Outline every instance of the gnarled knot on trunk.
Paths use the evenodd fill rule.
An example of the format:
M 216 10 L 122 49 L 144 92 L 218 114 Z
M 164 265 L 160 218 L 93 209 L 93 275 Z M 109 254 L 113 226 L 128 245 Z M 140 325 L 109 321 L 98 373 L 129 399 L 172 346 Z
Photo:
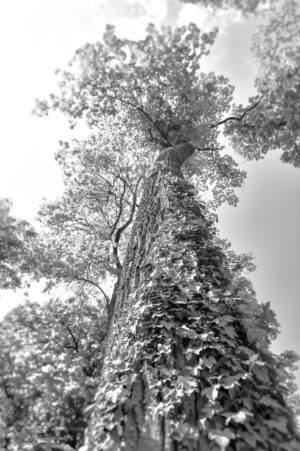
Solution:
M 195 150 L 196 149 L 194 145 L 188 142 L 187 142 L 163 149 L 162 149 L 154 164 L 154 171 L 161 170 L 165 170 L 176 173 L 180 172 L 181 167 L 184 162 L 191 156 L 192 156 Z

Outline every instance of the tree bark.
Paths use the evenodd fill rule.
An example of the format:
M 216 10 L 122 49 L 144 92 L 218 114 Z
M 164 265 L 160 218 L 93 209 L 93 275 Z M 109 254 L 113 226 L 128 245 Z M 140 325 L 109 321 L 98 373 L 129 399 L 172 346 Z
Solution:
M 272 369 L 272 363 L 249 343 L 239 312 L 230 296 L 231 275 L 226 266 L 225 256 L 215 244 L 213 224 L 207 219 L 204 206 L 196 202 L 192 185 L 183 179 L 180 166 L 195 151 L 191 144 L 183 144 L 174 148 L 165 149 L 156 161 L 151 174 L 147 179 L 125 258 L 108 339 L 103 371 L 93 413 L 87 433 L 87 450 L 92 451 L 189 451 L 266 449 L 270 450 L 293 449 L 293 431 L 288 410 L 277 387 L 276 375 Z

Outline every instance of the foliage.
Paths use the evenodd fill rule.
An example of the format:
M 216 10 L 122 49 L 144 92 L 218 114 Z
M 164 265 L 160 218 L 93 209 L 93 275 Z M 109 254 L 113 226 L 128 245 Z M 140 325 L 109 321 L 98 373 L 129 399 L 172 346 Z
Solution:
M 284 388 L 285 397 L 288 404 L 294 413 L 295 418 L 300 415 L 300 396 L 298 392 L 297 394 L 298 387 L 295 381 L 295 376 L 294 372 L 298 369 L 297 363 L 299 360 L 299 356 L 293 351 L 288 350 L 283 352 L 276 357 L 277 365 L 277 369 L 281 383 Z
M 94 135 L 81 142 L 61 143 L 61 148 L 57 155 L 57 160 L 63 170 L 65 190 L 61 199 L 52 203 L 45 203 L 38 216 L 43 226 L 42 231 L 36 243 L 36 263 L 33 269 L 36 277 L 47 277 L 50 286 L 59 282 L 63 282 L 84 288 L 91 287 L 108 301 L 108 296 L 103 288 L 103 283 L 107 283 L 119 273 L 129 230 L 136 211 L 140 184 L 149 166 L 147 153 L 140 155 L 139 149 L 140 141 L 137 135 L 128 135 L 125 126 L 118 125 L 117 133 L 109 135 L 108 125 L 103 123 L 101 129 L 103 133 L 106 126 L 106 134 L 102 136 Z
M 231 274 L 231 280 L 228 289 L 231 294 L 231 299 L 234 304 L 233 308 L 242 315 L 241 319 L 244 326 L 249 343 L 255 344 L 257 348 L 264 352 L 268 351 L 273 341 L 278 337 L 279 331 L 279 324 L 277 320 L 275 312 L 271 309 L 270 302 L 263 303 L 259 303 L 257 299 L 256 293 L 250 280 L 247 276 L 247 273 L 254 271 L 256 267 L 253 263 L 253 257 L 249 254 L 238 254 L 231 249 L 230 243 L 225 240 L 218 240 L 217 242 L 226 256 L 228 268 Z
M 160 149 L 186 141 L 192 142 L 198 149 L 188 166 L 187 171 L 189 178 L 193 175 L 200 191 L 204 191 L 208 186 L 213 188 L 215 206 L 227 200 L 231 204 L 238 202 L 234 190 L 243 183 L 245 173 L 240 170 L 231 156 L 224 154 L 224 148 L 217 143 L 219 122 L 230 107 L 233 89 L 225 78 L 211 73 L 206 74 L 200 71 L 201 56 L 209 54 L 208 48 L 214 41 L 217 30 L 203 34 L 194 23 L 186 27 L 178 27 L 173 30 L 168 26 L 159 31 L 152 25 L 148 25 L 146 37 L 139 41 L 117 38 L 113 26 L 108 26 L 102 41 L 86 45 L 78 50 L 70 64 L 72 71 L 60 73 L 60 93 L 51 95 L 49 101 L 38 101 L 36 113 L 47 114 L 51 108 L 58 109 L 69 116 L 72 127 L 82 118 L 97 135 L 96 141 L 107 140 L 104 136 L 107 132 L 107 123 L 113 126 L 108 134 L 118 134 L 118 128 L 127 129 L 127 135 L 139 136 L 139 146 L 141 158 L 152 151 L 152 163 Z M 115 136 L 110 141 L 116 149 Z
M 0 199 L 0 288 L 16 288 L 21 286 L 22 282 L 22 275 L 28 271 L 29 264 L 32 257 L 31 252 L 31 244 L 37 234 L 35 232 L 28 222 L 19 220 L 10 215 L 11 205 L 12 205 L 10 201 L 6 199 Z
M 277 8 L 273 7 L 266 15 L 265 23 L 261 25 L 254 37 L 253 50 L 260 66 L 256 80 L 257 95 L 249 99 L 249 107 L 256 105 L 253 109 L 243 116 L 246 107 L 238 104 L 233 110 L 233 114 L 237 119 L 226 123 L 226 134 L 230 136 L 234 149 L 248 159 L 260 159 L 269 151 L 275 149 L 281 149 L 282 153 L 281 160 L 300 167 L 300 137 L 299 133 L 300 117 L 300 72 L 299 68 L 300 52 L 300 17 L 299 2 L 292 0 L 287 0 L 280 3 Z
M 18 306 L 7 315 L 1 324 L 0 334 L 0 419 L 2 434 L 0 441 L 0 447 L 9 451 L 34 449 L 40 451 L 64 449 L 66 451 L 77 449 L 82 442 L 84 429 L 87 423 L 86 408 L 92 403 L 95 390 L 97 386 L 102 356 L 102 344 L 106 329 L 105 315 L 97 306 L 87 299 L 68 299 L 65 301 L 51 300 L 42 305 L 31 302 Z
M 268 0 L 211 0 L 181 0 L 182 2 L 187 3 L 199 4 L 205 7 L 212 7 L 213 9 L 224 8 L 235 8 L 242 11 L 245 15 L 246 14 L 254 12 L 262 6 L 269 3 Z M 278 0 L 272 0 L 273 2 Z
M 213 43 L 217 30 L 202 35 L 196 25 L 190 24 L 189 29 L 185 27 L 177 28 L 172 32 L 171 28 L 164 28 L 161 33 L 152 25 L 148 26 L 146 38 L 140 41 L 120 40 L 115 34 L 113 26 L 108 26 L 103 37 L 103 43 L 87 44 L 76 52 L 75 57 L 71 63 L 74 73 L 64 72 L 61 84 L 61 97 L 52 96 L 52 106 L 60 109 L 74 120 L 85 115 L 87 122 L 90 126 L 98 125 L 100 115 L 114 115 L 119 104 L 130 108 L 129 125 L 138 126 L 145 141 L 153 141 L 165 146 L 185 140 L 197 139 L 199 146 L 202 138 L 199 126 L 203 127 L 209 118 L 208 114 L 215 114 L 227 104 L 231 94 L 231 89 L 223 78 L 219 79 L 212 74 L 210 79 L 203 75 L 201 81 L 196 79 L 200 58 L 208 52 L 207 47 Z M 215 102 L 217 91 L 219 91 L 219 105 Z M 204 101 L 208 103 L 205 113 L 203 110 Z M 208 83 L 211 91 L 203 89 Z M 45 108 L 50 106 L 41 104 Z

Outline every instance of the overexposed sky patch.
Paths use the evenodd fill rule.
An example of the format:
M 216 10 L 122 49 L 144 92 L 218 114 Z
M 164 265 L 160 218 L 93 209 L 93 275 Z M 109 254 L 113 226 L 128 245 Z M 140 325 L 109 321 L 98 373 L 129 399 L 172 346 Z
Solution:
M 257 269 L 250 277 L 258 294 L 258 299 L 263 302 L 270 301 L 273 308 L 278 316 L 282 332 L 278 349 L 282 350 L 289 347 L 296 349 L 299 344 L 298 320 L 299 314 L 299 276 L 300 254 L 300 241 L 298 237 L 300 228 L 300 213 L 298 208 L 300 188 L 300 177 L 299 170 L 280 161 L 280 151 L 268 154 L 264 160 L 244 163 L 243 167 L 247 170 L 247 179 L 239 194 L 240 201 L 237 208 L 230 208 L 225 205 L 219 209 L 219 223 L 223 234 L 227 236 L 237 251 L 242 253 L 252 252 Z

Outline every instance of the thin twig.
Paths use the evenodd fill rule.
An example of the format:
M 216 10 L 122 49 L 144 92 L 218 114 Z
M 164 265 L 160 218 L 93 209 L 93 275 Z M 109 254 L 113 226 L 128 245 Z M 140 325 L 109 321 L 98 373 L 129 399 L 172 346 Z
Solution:
M 119 201 L 119 205 L 117 205 L 119 209 L 119 211 L 117 217 L 110 233 L 110 235 L 111 237 L 114 233 L 121 217 L 123 212 L 123 207 L 122 203 L 124 196 L 126 192 L 126 185 L 121 177 L 119 177 L 123 183 L 123 190 L 121 194 L 121 196 Z
M 130 215 L 128 219 L 122 226 L 117 229 L 114 242 L 115 246 L 113 248 L 113 255 L 115 259 L 118 271 L 119 270 L 120 271 L 122 267 L 118 255 L 118 247 L 120 239 L 122 234 L 129 226 L 132 222 L 136 208 L 137 202 L 137 194 L 138 186 L 142 178 L 143 177 L 139 177 L 139 178 L 136 185 L 136 190 L 134 194 L 133 192 L 133 202 Z
M 78 281 L 80 282 L 81 281 L 87 283 L 88 283 L 96 287 L 103 295 L 105 299 L 107 305 L 109 305 L 109 301 L 110 302 L 108 297 L 104 291 L 101 287 L 100 285 L 99 285 L 95 282 L 91 280 L 84 277 L 75 276 L 74 278 Z
M 72 340 L 73 340 L 74 346 L 68 345 L 70 346 L 66 346 L 66 347 L 74 349 L 77 353 L 79 352 L 79 348 L 78 344 L 79 342 L 75 337 L 70 327 L 62 320 L 60 320 L 59 323 L 65 327 L 71 336 Z

